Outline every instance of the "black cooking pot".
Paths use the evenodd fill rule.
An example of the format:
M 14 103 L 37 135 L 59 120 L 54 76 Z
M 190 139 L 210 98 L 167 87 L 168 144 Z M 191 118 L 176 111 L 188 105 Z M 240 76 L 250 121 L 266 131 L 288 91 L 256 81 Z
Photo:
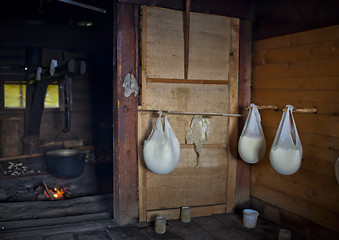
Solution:
M 49 173 L 57 177 L 62 178 L 73 178 L 77 177 L 81 175 L 84 169 L 85 165 L 85 154 L 81 153 L 81 152 L 74 149 L 61 149 L 59 150 L 50 151 L 46 153 L 46 161 L 47 169 Z

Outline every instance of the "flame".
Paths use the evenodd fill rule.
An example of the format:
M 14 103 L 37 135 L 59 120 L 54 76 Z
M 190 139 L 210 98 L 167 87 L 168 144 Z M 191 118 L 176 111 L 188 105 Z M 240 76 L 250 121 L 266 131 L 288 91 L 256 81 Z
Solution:
M 62 198 L 65 191 L 62 187 L 59 191 L 55 186 L 54 190 L 49 189 L 49 190 L 53 196 L 55 198 L 53 199 L 58 199 Z M 49 196 L 45 190 L 45 195 L 46 195 L 48 199 L 49 197 Z

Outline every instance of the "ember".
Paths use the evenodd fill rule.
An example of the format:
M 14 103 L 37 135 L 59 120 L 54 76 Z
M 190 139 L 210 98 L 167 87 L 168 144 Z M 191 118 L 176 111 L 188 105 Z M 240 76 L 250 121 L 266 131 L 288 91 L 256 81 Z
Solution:
M 54 190 L 50 189 L 44 181 L 43 183 L 43 187 L 44 185 L 45 190 L 44 192 L 47 197 L 48 198 L 52 200 L 61 199 L 63 199 L 64 198 L 65 188 L 63 187 L 61 187 L 59 191 L 55 186 Z
M 57 188 L 54 188 L 54 190 L 50 189 L 49 190 L 49 191 L 52 195 L 54 199 L 62 199 L 64 195 L 63 195 L 65 191 L 62 187 L 59 191 Z M 51 195 L 47 194 L 46 189 L 44 192 L 47 197 L 47 198 L 51 198 L 49 196 Z

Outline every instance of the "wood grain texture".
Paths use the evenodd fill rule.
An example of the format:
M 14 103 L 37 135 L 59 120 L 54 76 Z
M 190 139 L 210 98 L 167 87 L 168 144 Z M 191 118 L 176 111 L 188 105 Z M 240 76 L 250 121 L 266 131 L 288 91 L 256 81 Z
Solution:
M 186 85 L 168 84 L 164 85 L 159 83 L 147 83 L 147 98 L 144 102 L 147 109 L 160 109 L 164 110 L 181 111 L 217 112 L 222 113 L 229 112 L 228 85 L 212 85 L 204 86 L 199 84 L 197 85 Z M 226 134 L 227 136 L 228 128 L 226 122 L 228 118 L 224 117 L 213 117 L 209 119 L 212 129 L 208 143 L 226 143 L 227 141 Z M 174 115 L 168 115 L 168 119 L 180 142 L 181 143 L 185 143 L 185 135 L 191 123 L 192 116 Z M 150 119 L 148 117 L 148 123 L 146 123 L 146 128 L 148 133 L 150 132 L 152 127 L 155 122 L 156 118 Z M 143 115 L 150 115 L 149 112 Z
M 139 208 L 139 222 L 143 222 L 147 220 L 147 176 L 146 167 L 143 158 L 143 144 L 144 140 L 148 138 L 146 135 L 147 124 L 150 120 L 151 115 L 146 115 L 139 111 L 138 116 L 138 186 Z M 142 18 L 141 27 L 142 25 L 141 34 L 141 71 L 141 106 L 139 106 L 139 109 L 146 109 L 146 100 L 145 102 L 147 85 L 146 72 L 147 60 L 146 56 L 147 50 L 147 16 L 147 7 L 142 5 Z
M 287 196 L 293 196 L 294 198 L 309 204 L 317 203 L 319 205 L 324 206 L 323 208 L 333 212 L 333 213 L 338 214 L 339 212 L 336 206 L 339 199 L 334 195 L 325 191 L 315 192 L 315 188 L 312 188 L 312 186 L 307 187 L 294 182 L 290 181 L 288 177 L 281 175 L 274 175 L 269 172 L 268 173 L 264 172 L 260 172 L 256 171 L 256 176 L 252 179 L 252 183 L 258 185 L 274 189 Z M 321 177 L 318 178 L 321 180 Z
M 254 47 L 261 50 L 266 49 L 276 49 L 296 46 L 303 45 L 335 41 L 339 40 L 339 25 L 335 25 L 333 26 L 302 32 L 295 34 L 290 34 L 279 37 L 260 40 L 255 42 Z
M 135 50 L 135 41 L 137 41 L 137 34 L 134 30 L 137 10 L 133 4 L 117 3 L 116 48 L 116 76 L 114 79 L 114 109 L 115 119 L 113 128 L 114 132 L 113 153 L 114 153 L 113 164 L 114 177 L 113 182 L 114 204 L 114 218 L 119 226 L 137 221 L 138 215 L 138 202 L 137 185 L 138 181 L 137 144 L 137 112 L 127 112 L 125 108 L 137 110 L 137 100 L 133 95 L 128 98 L 124 97 L 124 89 L 122 86 L 123 78 L 133 69 L 134 74 L 139 70 L 134 69 L 137 56 Z
M 339 125 L 338 111 L 339 107 L 338 54 L 337 49 L 339 37 L 338 33 L 339 25 L 325 28 L 258 41 L 254 43 L 255 48 L 254 59 L 253 84 L 252 99 L 257 104 L 277 104 L 281 110 L 286 104 L 291 104 L 296 108 L 317 108 L 317 114 L 293 113 L 303 148 L 303 157 L 300 169 L 295 174 L 288 176 L 279 175 L 271 166 L 269 159 L 269 147 L 263 160 L 257 164 L 252 166 L 251 187 L 251 194 L 256 197 L 280 208 L 338 232 L 339 207 L 335 203 L 339 202 L 339 193 L 334 171 L 334 165 L 339 153 L 339 137 L 338 133 Z M 261 111 L 261 116 L 264 133 L 266 138 L 267 146 L 271 146 L 282 115 L 282 111 Z
M 263 96 L 268 99 L 278 100 L 282 100 L 286 99 L 294 101 L 311 101 L 331 103 L 338 103 L 339 101 L 339 90 L 335 89 L 331 90 L 321 90 L 323 91 L 315 90 L 306 90 L 300 91 L 300 89 L 287 89 L 283 91 L 279 89 L 271 89 L 265 90 L 267 89 L 260 90 L 262 89 L 256 89 L 256 91 L 254 91 L 252 95 L 254 100 L 255 99 L 259 96 Z
M 228 68 L 229 34 L 230 22 L 229 18 L 219 16 L 191 13 L 189 60 L 188 79 L 209 80 L 228 80 Z M 184 52 L 183 19 L 183 13 L 179 11 L 170 11 L 165 9 L 149 7 L 148 10 L 147 30 L 148 34 L 147 41 L 147 63 L 148 65 L 147 76 L 151 78 L 165 78 L 184 79 Z
M 336 66 L 339 64 L 339 58 L 335 58 L 333 59 L 329 59 L 309 61 L 287 62 L 283 63 L 279 63 L 260 65 L 255 65 L 253 68 L 253 73 L 256 78 L 268 78 L 273 76 L 277 76 L 286 78 L 293 77 L 303 77 L 322 76 L 327 77 L 338 76 L 339 70 Z
M 231 49 L 231 18 L 191 13 L 190 42 L 190 56 L 188 74 L 188 80 L 184 82 L 173 81 L 173 79 L 183 79 L 184 75 L 182 19 L 182 12 L 157 8 L 143 7 L 142 40 L 142 102 L 141 109 L 158 109 L 172 111 L 229 113 L 230 109 L 230 100 L 236 100 L 232 106 L 237 114 L 237 91 L 238 83 L 237 73 L 229 73 L 229 52 L 233 51 L 233 70 L 237 72 L 238 56 L 238 42 Z M 158 114 L 139 112 L 139 143 L 139 198 L 142 202 L 139 206 L 140 220 L 148 220 L 150 212 L 161 210 L 178 209 L 182 206 L 202 206 L 223 205 L 221 212 L 225 212 L 227 183 L 228 169 L 228 151 L 229 131 L 228 118 L 215 116 L 208 119 L 212 128 L 209 140 L 203 146 L 199 167 L 196 168 L 197 157 L 193 144 L 185 144 L 185 135 L 191 123 L 192 116 L 178 115 L 169 114 L 167 117 L 181 145 L 181 157 L 176 169 L 167 175 L 158 175 L 153 173 L 146 168 L 141 155 L 144 140 L 149 136 Z M 233 95 L 230 99 L 229 85 L 225 84 L 229 79 L 233 79 Z M 200 214 L 211 214 L 215 210 L 211 210 Z M 231 171 L 233 176 L 235 186 L 235 173 Z M 239 31 L 238 26 L 234 30 Z
M 267 49 L 256 51 L 256 55 L 254 56 L 253 61 L 255 65 L 259 65 L 277 63 L 304 61 L 328 59 L 330 57 L 339 57 L 339 41 L 332 41 L 330 42 L 326 42 L 295 46 L 291 47 L 280 48 L 274 49 Z
M 188 79 L 176 79 L 158 78 L 149 78 L 148 77 L 147 82 L 160 83 L 167 83 L 186 84 L 218 84 L 227 85 L 228 83 L 228 81 L 224 80 L 206 80 Z
M 219 205 L 203 206 L 191 207 L 191 217 L 195 217 L 208 216 L 214 214 L 220 214 L 225 213 L 225 207 L 224 203 Z M 156 216 L 162 216 L 166 217 L 167 220 L 175 219 L 179 219 L 180 217 L 180 213 L 181 209 L 179 208 L 175 208 L 177 209 L 154 210 L 150 211 L 147 212 L 147 221 L 155 221 Z
M 339 88 L 339 76 L 325 77 L 321 77 L 313 76 L 309 77 L 287 78 L 280 78 L 276 76 L 271 76 L 269 79 L 265 78 L 256 78 L 253 84 L 253 88 L 258 89 L 298 89 L 302 88 L 306 90 L 331 90 Z
M 314 114 L 308 114 L 296 113 L 293 115 L 296 122 L 298 132 L 303 133 L 312 133 L 320 135 L 336 137 L 339 137 L 339 133 L 333 130 L 339 128 L 339 117 L 337 116 L 326 115 Z M 281 119 L 282 113 L 278 112 L 267 111 L 262 113 L 262 125 L 264 126 L 273 127 L 277 128 Z M 289 102 L 286 100 L 287 104 Z
M 337 240 L 338 234 L 334 231 L 332 231 L 327 228 L 323 227 L 318 224 L 307 219 L 299 216 L 295 213 L 284 210 L 273 205 L 263 201 L 255 197 L 252 197 L 252 203 L 253 208 L 258 210 L 260 212 L 260 216 L 266 219 L 272 219 L 276 223 L 281 226 L 289 227 L 295 237 L 297 235 L 302 236 L 306 239 L 316 239 Z
M 235 204 L 236 198 L 236 185 L 237 165 L 238 147 L 237 149 L 238 131 L 238 119 L 234 118 L 229 118 L 228 125 L 229 129 L 228 142 L 228 161 L 227 178 L 226 201 L 226 212 L 229 213 L 234 211 Z M 239 67 L 238 60 L 239 62 L 239 19 L 231 18 L 231 28 L 230 32 L 231 40 L 231 50 L 234 54 L 230 58 L 230 68 L 229 99 L 229 109 L 230 113 L 238 113 L 238 105 Z
M 239 47 L 239 82 L 238 105 L 238 111 L 242 114 L 246 115 L 246 108 L 250 105 L 251 101 L 251 86 L 252 80 L 251 76 L 252 72 L 252 22 L 247 20 L 240 20 Z M 250 201 L 250 165 L 243 161 L 237 161 L 236 186 L 236 204 L 239 208 L 250 207 L 244 205 L 248 205 Z M 245 122 L 245 118 L 238 118 L 238 135 L 240 136 L 241 132 Z
M 220 15 L 224 16 L 240 18 L 254 20 L 254 12 L 253 3 L 249 0 L 243 0 L 239 1 L 227 0 L 215 2 L 211 5 L 209 1 L 203 0 L 196 0 L 191 2 L 191 12 L 196 12 L 203 13 Z M 135 3 L 136 4 L 166 8 L 180 10 L 184 10 L 185 5 L 182 0 L 173 0 L 169 1 L 165 0 L 118 0 L 121 2 Z
M 166 175 L 160 175 L 149 172 L 147 174 L 147 209 L 150 210 L 172 208 L 178 208 L 182 206 L 189 206 L 210 205 L 223 203 L 225 202 L 226 176 L 227 158 L 225 145 L 208 147 L 204 145 L 200 159 L 198 168 L 196 168 L 197 155 L 194 150 L 193 146 L 186 148 L 181 147 L 181 155 L 179 163 L 174 171 Z
M 339 224 L 339 219 L 337 214 L 332 212 L 333 211 L 326 210 L 313 204 L 308 204 L 303 201 L 298 200 L 290 196 L 260 185 L 252 185 L 252 195 L 260 199 L 263 199 L 273 205 L 278 206 L 284 210 L 294 213 L 307 219 L 312 219 L 313 221 L 334 231 L 337 231 Z

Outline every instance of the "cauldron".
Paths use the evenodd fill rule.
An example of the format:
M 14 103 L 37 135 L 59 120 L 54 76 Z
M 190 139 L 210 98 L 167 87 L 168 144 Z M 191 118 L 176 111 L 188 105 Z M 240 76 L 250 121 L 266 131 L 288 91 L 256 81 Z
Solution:
M 56 177 L 61 178 L 73 178 L 77 177 L 81 175 L 84 169 L 85 165 L 85 155 L 81 152 L 74 149 L 60 149 L 58 150 L 50 151 L 46 153 L 46 163 L 48 172 Z

